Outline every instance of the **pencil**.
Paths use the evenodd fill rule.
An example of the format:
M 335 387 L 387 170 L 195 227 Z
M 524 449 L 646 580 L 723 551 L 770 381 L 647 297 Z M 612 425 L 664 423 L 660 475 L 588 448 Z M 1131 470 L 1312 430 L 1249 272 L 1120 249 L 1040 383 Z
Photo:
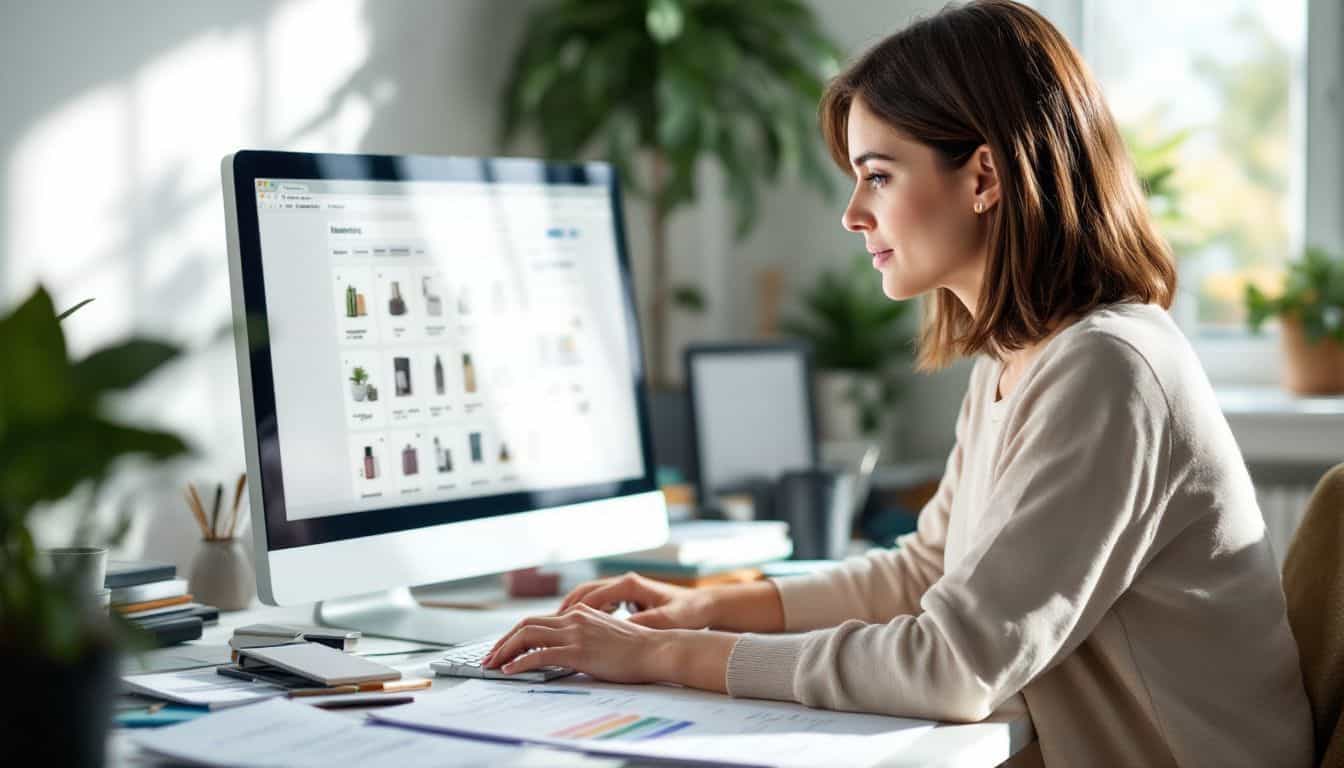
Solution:
M 360 688 L 358 685 L 351 684 L 331 687 L 306 688 L 292 689 L 288 691 L 288 697 L 293 698 L 347 694 L 360 692 Z
M 377 691 L 388 692 L 400 692 L 430 688 L 433 681 L 427 678 L 413 678 L 397 680 L 358 684 L 359 690 L 363 692 Z
M 211 539 L 214 540 L 218 538 L 216 531 L 222 497 L 223 484 L 218 482 L 210 519 Z
M 246 473 L 240 474 L 236 485 L 230 521 L 227 531 L 227 538 L 233 538 L 235 531 L 237 522 L 239 506 L 241 498 L 246 482 Z
M 203 503 L 196 488 L 194 483 L 189 483 L 188 488 L 195 508 L 199 514 L 200 518 L 203 534 L 207 540 L 210 538 L 209 525 L 205 515 Z
M 203 512 L 193 498 L 193 491 L 189 488 L 184 494 L 187 505 L 198 525 L 201 531 L 203 538 L 208 538 L 207 524 Z

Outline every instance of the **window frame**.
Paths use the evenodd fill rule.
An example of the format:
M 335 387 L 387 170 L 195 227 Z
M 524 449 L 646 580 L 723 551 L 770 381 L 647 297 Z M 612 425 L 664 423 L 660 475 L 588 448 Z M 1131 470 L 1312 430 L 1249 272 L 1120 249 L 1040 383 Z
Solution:
M 1344 4 L 1327 0 L 1306 0 L 1305 111 L 1305 158 L 1303 243 L 1322 246 L 1334 254 L 1344 253 L 1344 149 L 1339 139 L 1344 120 L 1344 45 Z M 1267 328 L 1260 334 L 1225 332 L 1199 332 L 1178 310 L 1174 315 L 1196 351 L 1211 381 L 1216 385 L 1258 386 L 1279 384 L 1281 369 L 1278 330 Z M 1085 5 L 1090 0 L 1036 0 L 1030 4 L 1047 16 L 1086 57 L 1088 51 L 1084 31 Z

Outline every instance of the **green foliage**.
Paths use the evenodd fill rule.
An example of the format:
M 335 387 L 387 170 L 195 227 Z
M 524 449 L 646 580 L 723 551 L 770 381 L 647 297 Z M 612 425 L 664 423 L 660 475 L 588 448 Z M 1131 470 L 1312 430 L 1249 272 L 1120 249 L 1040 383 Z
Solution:
M 682 284 L 675 287 L 673 291 L 673 304 L 688 311 L 700 313 L 704 311 L 707 303 L 703 293 L 698 286 L 687 284 Z
M 501 129 L 505 143 L 527 128 L 536 129 L 547 157 L 572 160 L 599 141 L 631 191 L 651 195 L 657 207 L 666 213 L 696 198 L 695 166 L 701 157 L 715 157 L 724 169 L 726 191 L 736 210 L 737 236 L 748 234 L 756 217 L 759 180 L 777 180 L 781 170 L 796 173 L 828 193 L 832 184 L 820 156 L 815 111 L 826 79 L 838 71 L 841 50 L 826 37 L 808 6 L 797 0 L 556 0 L 537 7 L 529 18 L 503 94 Z M 662 157 L 665 173 L 648 183 L 636 172 L 642 151 Z
M 826 80 L 839 71 L 840 49 L 828 39 L 804 0 L 552 0 L 536 7 L 529 17 L 501 98 L 501 142 L 507 144 L 526 129 L 535 132 L 547 157 L 571 161 L 600 146 L 630 192 L 651 200 L 652 235 L 649 349 L 652 382 L 662 384 L 669 294 L 672 307 L 703 312 L 704 295 L 667 287 L 666 233 L 669 215 L 698 197 L 697 170 L 702 158 L 716 161 L 722 169 L 724 191 L 734 210 L 735 236 L 741 241 L 757 221 L 761 182 L 777 182 L 783 174 L 802 177 L 829 197 L 833 187 L 816 128 L 816 109 Z
M 802 295 L 804 314 L 785 319 L 783 326 L 784 332 L 808 341 L 813 349 L 815 366 L 820 370 L 852 372 L 876 377 L 880 385 L 877 398 L 867 397 L 860 382 L 854 382 L 846 396 L 858 407 L 861 431 L 870 435 L 879 428 L 882 412 L 901 395 L 897 375 L 901 365 L 912 358 L 914 341 L 907 318 L 913 302 L 891 300 L 882 293 L 879 278 L 865 253 L 855 257 L 845 270 L 824 270 L 815 284 Z
M 79 598 L 43 575 L 27 521 L 39 505 L 61 500 L 83 487 L 89 493 L 81 531 L 92 531 L 91 516 L 98 490 L 120 458 L 136 454 L 158 462 L 186 453 L 187 445 L 175 434 L 117 423 L 104 414 L 104 397 L 133 387 L 179 353 L 174 346 L 137 338 L 100 350 L 77 362 L 69 361 L 60 321 L 87 301 L 58 316 L 46 291 L 41 288 L 6 317 L 0 318 L 0 348 L 6 351 L 7 372 L 0 380 L 0 564 L 0 647 L 15 647 L 72 660 L 83 650 L 87 628 Z M 115 530 L 125 532 L 125 515 Z
M 1181 220 L 1181 192 L 1173 177 L 1177 170 L 1177 155 L 1190 136 L 1190 130 L 1176 131 L 1163 136 L 1153 137 L 1135 127 L 1123 126 L 1121 131 L 1149 205 L 1150 212 L 1165 231 Z
M 369 378 L 368 374 L 365 368 L 361 366 L 357 366 L 352 369 L 350 380 L 357 385 L 367 382 Z
M 815 364 L 819 369 L 879 373 L 895 360 L 908 360 L 912 351 L 912 339 L 906 320 L 912 302 L 894 301 L 886 297 L 880 289 L 880 276 L 873 270 L 867 256 L 857 256 L 845 270 L 825 270 L 802 296 L 804 311 L 803 315 L 787 318 L 783 324 L 785 332 L 809 341 L 813 346 Z
M 1254 284 L 1246 284 L 1245 301 L 1249 326 L 1252 331 L 1258 333 L 1266 320 L 1274 316 L 1294 318 L 1301 322 L 1306 338 L 1313 343 L 1327 337 L 1344 344 L 1344 260 L 1331 255 L 1322 249 L 1313 247 L 1306 249 L 1303 258 L 1289 264 L 1282 295 L 1270 297 Z

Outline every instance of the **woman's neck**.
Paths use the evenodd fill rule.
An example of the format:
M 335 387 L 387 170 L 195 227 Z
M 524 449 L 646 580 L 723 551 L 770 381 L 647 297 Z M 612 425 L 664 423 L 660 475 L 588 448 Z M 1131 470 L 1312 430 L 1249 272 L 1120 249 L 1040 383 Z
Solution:
M 1051 339 L 1075 322 L 1078 318 L 1068 318 L 1056 324 L 1047 336 L 1021 349 L 1005 353 L 1000 358 L 1002 365 L 996 396 L 996 401 L 1009 397 L 1016 388 L 1022 376 Z

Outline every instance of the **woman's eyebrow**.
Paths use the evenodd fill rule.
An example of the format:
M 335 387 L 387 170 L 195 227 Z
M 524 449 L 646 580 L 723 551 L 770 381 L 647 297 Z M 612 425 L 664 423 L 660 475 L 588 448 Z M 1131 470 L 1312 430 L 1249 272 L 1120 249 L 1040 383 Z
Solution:
M 863 153 L 852 159 L 852 164 L 857 167 L 873 160 L 881 160 L 891 162 L 896 162 L 896 158 L 886 154 L 874 151 L 869 151 Z

